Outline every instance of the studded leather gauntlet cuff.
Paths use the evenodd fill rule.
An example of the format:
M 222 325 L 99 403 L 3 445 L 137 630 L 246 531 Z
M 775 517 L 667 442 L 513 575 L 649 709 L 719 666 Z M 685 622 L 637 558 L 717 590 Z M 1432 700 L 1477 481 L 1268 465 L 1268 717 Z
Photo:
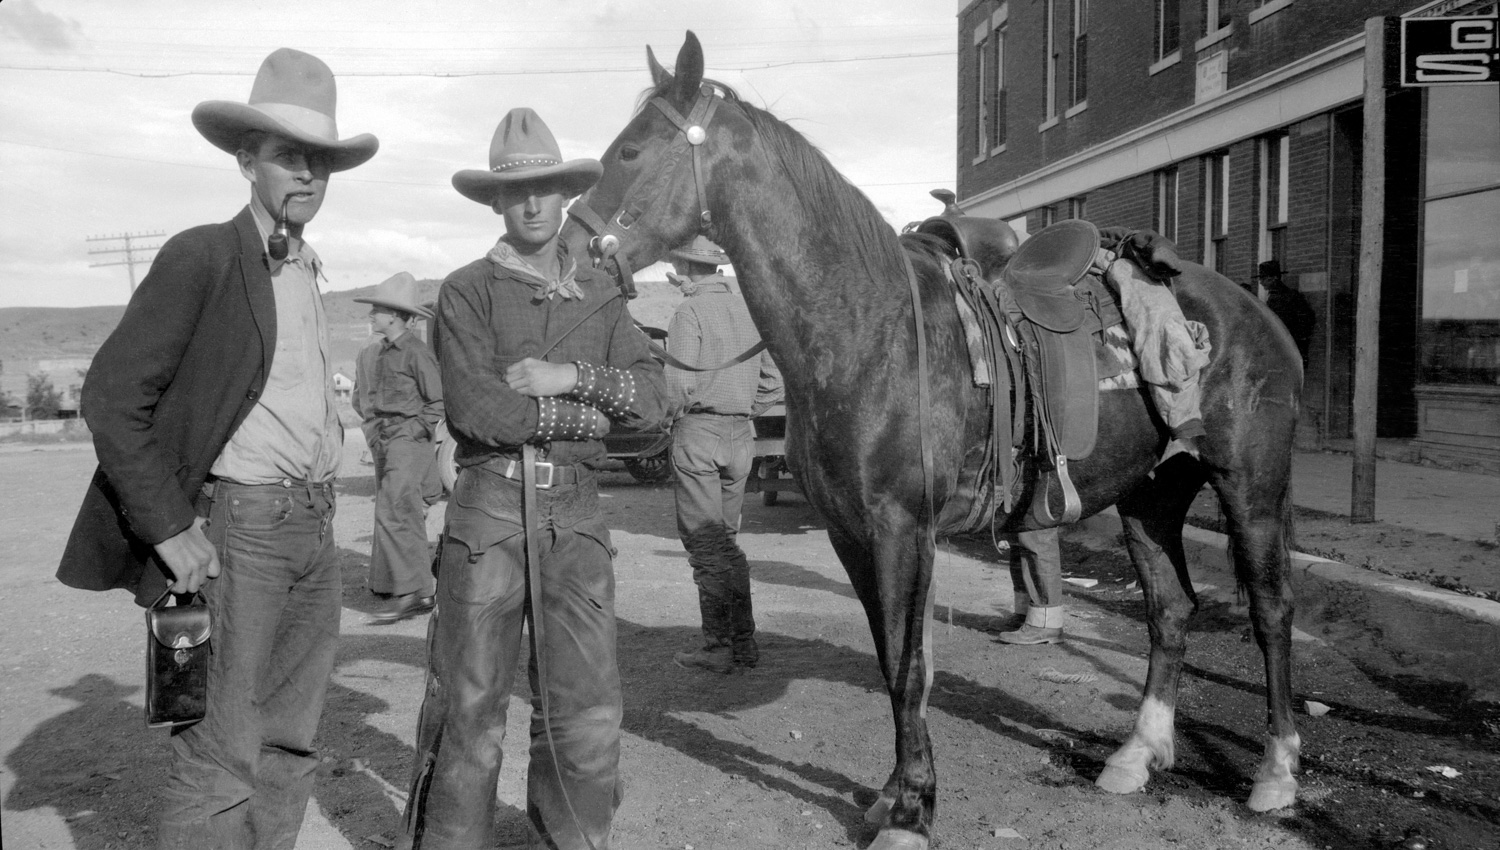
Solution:
M 636 396 L 636 387 L 633 374 L 621 369 L 597 365 L 583 361 L 575 361 L 578 377 L 576 387 L 565 397 L 590 405 L 613 421 L 630 410 Z
M 579 441 L 601 439 L 608 430 L 608 422 L 598 415 L 598 411 L 589 405 L 554 397 L 537 398 L 538 420 L 536 431 L 528 442 L 539 444 L 555 441 Z

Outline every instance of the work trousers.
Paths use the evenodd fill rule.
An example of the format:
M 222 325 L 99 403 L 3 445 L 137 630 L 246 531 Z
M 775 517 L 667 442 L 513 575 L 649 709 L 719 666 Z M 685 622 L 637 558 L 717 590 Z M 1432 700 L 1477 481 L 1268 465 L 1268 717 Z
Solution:
M 291 850 L 303 820 L 319 760 L 313 741 L 335 659 L 340 620 L 341 583 L 333 532 L 335 500 L 332 484 L 241 485 L 219 480 L 205 485 L 196 505 L 209 522 L 203 527 L 220 560 L 222 575 L 203 586 L 212 622 L 206 715 L 200 722 L 173 730 L 173 759 L 163 791 L 158 846 L 165 850 Z
M 431 442 L 403 435 L 387 438 L 378 438 L 372 442 L 376 483 L 373 542 L 368 586 L 376 593 L 399 596 L 414 593 L 429 595 L 433 592 L 431 557 L 426 528 L 426 508 L 441 496 L 441 484 L 437 477 L 435 448 Z
M 758 661 L 748 559 L 737 543 L 746 482 L 752 463 L 754 444 L 753 428 L 747 417 L 688 413 L 673 426 L 672 456 L 675 480 L 675 499 L 679 536 L 687 552 L 698 592 L 704 637 L 708 647 L 731 646 L 735 662 L 752 665 Z
M 1058 527 L 1010 534 L 1009 563 L 1013 589 L 1017 593 L 1026 593 L 1031 607 L 1041 608 L 1063 605 L 1062 573 Z
M 1150 279 L 1131 260 L 1119 259 L 1109 265 L 1105 278 L 1119 295 L 1121 310 L 1138 362 L 1141 379 L 1146 382 L 1158 412 L 1175 437 L 1203 436 L 1199 374 L 1208 362 L 1212 348 L 1205 325 L 1186 319 L 1170 287 Z
M 494 846 L 493 822 L 508 710 L 531 589 L 528 584 L 521 519 L 521 485 L 482 466 L 462 469 L 449 502 L 437 587 L 438 607 L 430 632 L 428 689 L 419 719 L 417 757 L 406 817 L 408 837 L 419 850 L 488 850 Z M 538 840 L 547 848 L 585 850 L 584 834 L 597 850 L 608 849 L 613 814 L 619 803 L 618 765 L 622 699 L 617 660 L 612 546 L 599 512 L 595 473 L 581 468 L 578 483 L 538 491 L 537 546 L 541 567 L 540 610 L 544 643 L 538 646 L 533 627 L 528 667 L 532 696 L 527 812 Z M 551 735 L 549 740 L 542 710 L 539 659 L 545 659 Z

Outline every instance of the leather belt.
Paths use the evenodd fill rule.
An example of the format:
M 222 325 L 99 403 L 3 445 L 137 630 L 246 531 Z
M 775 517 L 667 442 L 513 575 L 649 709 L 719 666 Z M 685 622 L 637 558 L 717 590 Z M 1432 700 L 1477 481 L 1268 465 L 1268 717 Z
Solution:
M 537 489 L 550 489 L 557 486 L 569 486 L 578 483 L 581 476 L 579 465 L 564 465 L 538 461 L 534 463 L 536 478 L 535 485 Z M 505 478 L 523 482 L 523 461 L 512 458 L 497 458 L 484 464 L 485 468 Z

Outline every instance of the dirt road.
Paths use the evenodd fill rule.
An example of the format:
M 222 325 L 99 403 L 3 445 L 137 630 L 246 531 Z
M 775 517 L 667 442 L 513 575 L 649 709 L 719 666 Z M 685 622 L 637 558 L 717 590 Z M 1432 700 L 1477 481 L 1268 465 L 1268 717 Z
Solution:
M 1243 615 L 1219 600 L 1200 612 L 1183 684 L 1176 770 L 1156 775 L 1145 793 L 1118 798 L 1095 790 L 1090 782 L 1131 724 L 1145 669 L 1142 606 L 1123 556 L 1065 547 L 1068 574 L 1099 579 L 1094 589 L 1070 588 L 1070 641 L 1060 646 L 1020 649 L 993 641 L 1010 605 L 1009 576 L 987 559 L 983 542 L 948 545 L 939 559 L 936 685 L 929 712 L 939 769 L 938 848 L 1355 848 L 1395 846 L 1415 834 L 1434 848 L 1500 847 L 1500 726 L 1455 704 L 1447 687 L 1372 679 L 1334 647 L 1309 637 L 1296 645 L 1298 696 L 1332 706 L 1325 717 L 1300 717 L 1304 748 L 1301 803 L 1284 813 L 1254 816 L 1242 804 L 1263 738 L 1262 672 Z M 741 540 L 752 561 L 763 664 L 748 675 L 726 678 L 678 669 L 669 657 L 696 640 L 696 598 L 672 519 L 671 492 L 610 473 L 604 496 L 618 550 L 620 636 L 626 691 L 624 762 L 627 798 L 617 818 L 617 846 L 632 850 L 860 847 L 872 838 L 860 816 L 891 768 L 892 730 L 867 627 L 815 514 L 796 496 L 768 508 L 750 499 Z M 154 792 L 167 766 L 166 734 L 141 727 L 143 618 L 126 595 L 73 592 L 52 579 L 58 555 L 92 467 L 92 452 L 84 448 L 0 453 L 0 579 L 7 590 L 0 609 L 5 675 L 0 682 L 0 803 L 7 849 L 151 847 Z M 343 641 L 319 740 L 325 759 L 299 848 L 388 847 L 397 829 L 423 678 L 425 620 L 381 628 L 363 623 L 374 602 L 363 587 L 371 530 L 373 479 L 357 460 L 353 433 L 336 522 L 346 584 Z M 513 843 L 524 834 L 525 694 L 513 696 L 510 736 L 500 790 L 502 838 Z

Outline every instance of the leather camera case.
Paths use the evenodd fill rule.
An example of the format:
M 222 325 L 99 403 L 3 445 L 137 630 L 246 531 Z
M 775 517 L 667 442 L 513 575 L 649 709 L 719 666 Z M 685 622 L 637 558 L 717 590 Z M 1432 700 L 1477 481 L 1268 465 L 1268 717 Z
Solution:
M 170 592 L 164 594 L 145 612 L 148 630 L 145 710 L 147 727 L 167 727 L 201 720 L 205 715 L 212 626 L 209 609 L 200 595 L 195 595 L 194 604 L 165 607 L 164 603 Z

